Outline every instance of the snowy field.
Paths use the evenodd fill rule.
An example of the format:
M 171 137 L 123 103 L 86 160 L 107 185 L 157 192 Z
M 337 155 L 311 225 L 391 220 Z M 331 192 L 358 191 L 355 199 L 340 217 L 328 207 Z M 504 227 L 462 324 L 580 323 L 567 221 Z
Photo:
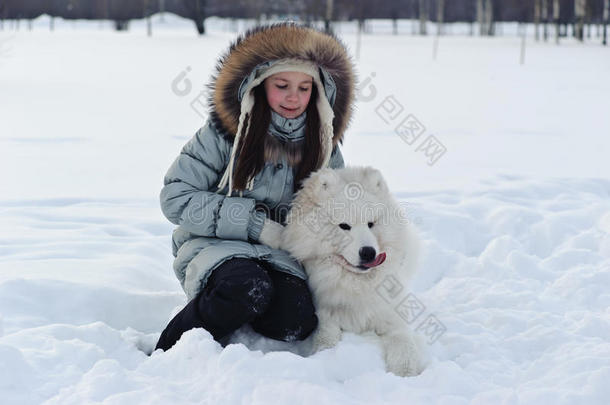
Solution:
M 244 328 L 224 350 L 203 330 L 188 331 L 174 349 L 147 356 L 167 321 L 186 301 L 171 268 L 171 225 L 162 215 L 157 201 L 164 174 L 181 147 L 203 123 L 205 115 L 196 103 L 218 56 L 235 36 L 229 23 L 210 20 L 208 36 L 197 38 L 191 24 L 172 17 L 154 25 L 153 38 L 147 38 L 144 23 L 137 22 L 128 33 L 117 33 L 100 23 L 60 23 L 52 34 L 44 17 L 35 22 L 33 31 L 0 31 L 0 390 L 1 404 L 408 404 L 607 404 L 610 396 L 610 224 L 610 48 L 602 48 L 596 38 L 582 45 L 565 38 L 561 46 L 534 42 L 528 37 L 524 65 L 519 64 L 521 39 L 514 35 L 490 39 L 456 35 L 440 38 L 434 59 L 434 38 L 375 34 L 363 36 L 356 68 L 363 83 L 355 116 L 342 150 L 348 165 L 373 165 L 383 172 L 396 196 L 407 205 L 412 224 L 418 228 L 425 250 L 411 290 L 426 308 L 411 326 L 416 329 L 428 315 L 439 322 L 435 333 L 420 327 L 428 365 L 420 376 L 402 379 L 384 371 L 380 350 L 370 336 L 347 335 L 337 347 L 305 358 L 308 342 L 292 345 L 260 339 Z M 339 33 L 355 54 L 358 40 L 351 27 L 339 27 Z M 395 128 L 418 121 L 426 130 L 407 134 Z M 404 291 L 392 299 L 395 305 L 408 293 Z

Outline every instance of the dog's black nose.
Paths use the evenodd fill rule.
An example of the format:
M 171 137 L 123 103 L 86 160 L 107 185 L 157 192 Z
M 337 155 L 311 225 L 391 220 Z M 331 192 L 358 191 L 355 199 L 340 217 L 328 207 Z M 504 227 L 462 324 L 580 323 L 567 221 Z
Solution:
M 376 252 L 374 248 L 369 246 L 365 246 L 365 247 L 360 248 L 359 253 L 360 258 L 363 263 L 368 263 L 372 261 L 376 258 Z

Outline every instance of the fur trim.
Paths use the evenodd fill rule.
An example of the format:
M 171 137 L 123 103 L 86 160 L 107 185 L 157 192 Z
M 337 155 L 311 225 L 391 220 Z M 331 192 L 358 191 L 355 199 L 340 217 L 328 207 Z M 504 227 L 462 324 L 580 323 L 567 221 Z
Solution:
M 210 85 L 211 92 L 212 122 L 222 135 L 233 142 L 238 127 L 241 107 L 237 97 L 240 83 L 258 64 L 271 60 L 294 58 L 310 61 L 324 68 L 334 79 L 337 89 L 337 94 L 333 109 L 334 116 L 332 146 L 343 141 L 343 136 L 352 115 L 356 81 L 353 63 L 341 41 L 335 37 L 311 28 L 291 23 L 283 23 L 254 28 L 238 38 L 218 61 L 215 74 Z
M 233 188 L 233 179 L 234 161 L 236 157 L 237 150 L 236 145 L 240 144 L 241 136 L 248 133 L 250 125 L 252 121 L 251 115 L 255 100 L 252 89 L 274 74 L 287 71 L 297 71 L 307 74 L 312 77 L 314 85 L 316 86 L 319 94 L 325 94 L 324 85 L 320 76 L 320 68 L 312 62 L 295 59 L 284 59 L 274 63 L 273 65 L 263 70 L 255 79 L 251 79 L 243 90 L 243 97 L 241 100 L 240 113 L 236 135 L 234 140 L 230 158 L 228 165 L 222 177 L 218 186 L 219 191 L 229 184 L 228 195 L 231 195 Z M 322 165 L 319 167 L 325 167 L 329 162 L 333 147 L 333 129 L 332 125 L 334 113 L 330 104 L 326 96 L 318 96 L 316 102 L 316 107 L 320 120 L 320 128 L 319 130 L 320 142 L 322 146 L 319 152 L 322 158 Z M 254 183 L 248 181 L 249 186 L 246 188 L 251 189 Z

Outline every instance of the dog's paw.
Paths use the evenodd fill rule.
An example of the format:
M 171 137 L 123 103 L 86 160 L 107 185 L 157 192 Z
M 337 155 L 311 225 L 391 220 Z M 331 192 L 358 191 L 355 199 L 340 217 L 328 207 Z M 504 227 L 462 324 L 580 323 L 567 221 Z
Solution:
M 402 377 L 419 375 L 421 373 L 422 361 L 416 341 L 410 335 L 396 335 L 392 336 L 387 336 L 383 338 L 384 359 L 387 371 L 391 372 Z
M 334 347 L 338 344 L 341 338 L 341 334 L 340 331 L 322 330 L 318 330 L 313 337 L 313 344 L 312 351 L 313 353 Z
M 282 234 L 285 227 L 279 223 L 272 220 L 266 218 L 262 229 L 259 238 L 259 242 L 270 247 L 274 249 L 279 249 L 282 242 Z

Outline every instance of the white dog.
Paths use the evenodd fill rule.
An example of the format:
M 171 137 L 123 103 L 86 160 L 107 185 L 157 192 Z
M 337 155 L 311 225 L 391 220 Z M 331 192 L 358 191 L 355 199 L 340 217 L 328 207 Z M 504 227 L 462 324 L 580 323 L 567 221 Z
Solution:
M 406 222 L 406 216 L 390 193 L 380 171 L 369 167 L 350 167 L 342 169 L 323 169 L 311 175 L 295 197 L 282 235 L 281 248 L 290 252 L 294 257 L 302 262 L 307 272 L 319 320 L 319 325 L 313 336 L 314 352 L 336 345 L 341 338 L 342 331 L 361 333 L 369 331 L 375 332 L 381 339 L 387 370 L 401 376 L 419 374 L 421 365 L 418 346 L 406 323 L 378 291 L 381 284 L 390 276 L 404 285 L 416 267 L 417 239 Z

